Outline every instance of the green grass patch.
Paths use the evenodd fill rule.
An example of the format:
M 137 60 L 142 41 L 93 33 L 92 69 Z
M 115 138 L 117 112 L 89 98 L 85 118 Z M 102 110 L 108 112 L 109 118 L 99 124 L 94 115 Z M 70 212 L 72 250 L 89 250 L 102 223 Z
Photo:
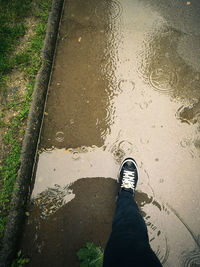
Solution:
M 28 76 L 32 76 L 36 75 L 37 71 L 40 66 L 41 62 L 38 63 L 39 59 L 39 56 L 34 55 L 34 51 L 37 55 L 39 50 L 40 53 L 43 44 L 45 29 L 46 31 L 46 24 L 48 17 L 51 0 L 34 0 L 19 0 L 15 1 L 11 0 L 0 0 L 0 42 L 0 93 L 5 93 L 6 89 L 5 74 L 9 73 L 12 69 L 17 67 L 21 69 L 25 69 L 33 59 L 32 69 L 31 67 L 27 68 L 27 72 Z M 24 20 L 28 15 L 32 15 L 39 19 L 40 23 L 36 27 L 35 31 L 36 33 L 30 42 L 31 45 L 29 47 L 26 51 L 13 57 L 11 55 L 15 48 L 18 43 L 20 37 L 23 37 L 26 32 L 27 28 L 24 22 Z M 29 56 L 31 52 L 32 56 Z M 34 60 L 36 56 L 37 60 Z
M 5 127 L 7 131 L 3 138 L 3 140 L 8 150 L 8 155 L 4 158 L 0 173 L 2 180 L 2 187 L 0 190 L 0 238 L 2 237 L 5 227 L 7 217 L 10 207 L 10 201 L 13 190 L 16 177 L 20 162 L 21 144 L 22 142 L 20 141 L 24 134 L 23 124 L 28 115 L 35 81 L 35 77 L 41 66 L 42 61 L 40 55 L 45 35 L 47 21 L 49 13 L 49 9 L 51 4 L 51 0 L 19 0 L 15 1 L 11 0 L 0 0 L 0 37 L 1 35 L 0 44 L 0 93 L 2 92 L 6 95 L 6 78 L 9 72 L 14 68 L 19 70 L 24 73 L 25 77 L 29 81 L 26 86 L 26 95 L 22 100 L 17 96 L 13 97 L 13 101 L 4 105 L 3 110 L 11 109 L 17 114 L 12 119 L 8 125 L 3 122 L 4 113 L 0 114 L 0 127 Z M 33 16 L 37 19 L 34 35 L 28 39 L 27 47 L 21 52 L 15 55 L 13 52 L 20 39 L 26 32 L 27 28 L 24 23 L 24 20 L 28 15 Z
M 25 258 L 22 254 L 21 249 L 19 252 L 18 250 L 17 257 L 17 258 L 13 260 L 12 265 L 11 263 L 11 267 L 22 267 L 31 261 L 30 260 L 29 258 Z
M 77 256 L 80 262 L 80 267 L 102 267 L 103 265 L 103 251 L 101 247 L 100 246 L 96 246 L 95 244 L 91 242 L 87 242 L 85 248 L 82 248 L 77 252 Z
M 1 35 L 0 42 L 0 92 L 5 91 L 6 83 L 4 79 L 4 75 L 9 72 L 14 66 L 14 62 L 10 55 L 15 48 L 17 44 L 18 39 L 25 34 L 27 28 L 23 22 L 24 18 L 28 15 L 31 9 L 31 0 L 19 0 L 15 1 L 9 0 L 0 0 L 0 37 Z
M 5 122 L 1 119 L 0 120 L 0 127 L 2 128 L 6 126 Z
M 5 228 L 6 222 L 7 222 L 7 218 L 5 215 L 4 217 L 2 213 L 2 216 L 0 218 L 0 233 L 2 234 Z
M 29 45 L 25 50 L 25 51 L 19 53 L 10 61 L 14 62 L 15 67 L 21 71 L 25 71 L 24 72 L 29 79 L 30 79 L 34 78 L 40 68 L 42 62 L 41 61 L 40 53 L 43 45 L 44 39 L 44 35 L 46 31 L 46 24 L 44 24 L 40 22 L 37 26 L 35 30 L 35 35 L 29 39 Z
M 5 136 L 4 141 L 5 139 L 5 143 L 8 143 L 11 147 L 10 149 L 11 151 L 7 157 L 1 170 L 1 172 L 3 179 L 3 188 L 0 195 L 0 200 L 2 211 L 5 214 L 7 211 L 9 200 L 10 200 L 10 196 L 12 193 L 15 179 L 17 174 L 17 170 L 19 166 L 20 152 L 20 145 L 15 139 L 14 140 L 12 134 L 10 129 L 9 131 Z
M 1 208 L 0 221 L 0 238 L 2 237 L 5 225 L 6 219 L 5 219 L 7 215 L 10 208 L 10 198 L 13 191 L 15 181 L 20 162 L 21 142 L 18 140 L 21 135 L 22 138 L 24 134 L 24 130 L 19 131 L 22 122 L 27 118 L 30 106 L 31 98 L 34 86 L 34 80 L 27 84 L 27 93 L 22 102 L 18 103 L 19 107 L 17 116 L 13 118 L 10 124 L 7 132 L 4 136 L 3 139 L 8 148 L 9 152 L 7 156 L 4 160 L 1 170 L 2 182 L 3 185 L 0 192 L 0 204 Z

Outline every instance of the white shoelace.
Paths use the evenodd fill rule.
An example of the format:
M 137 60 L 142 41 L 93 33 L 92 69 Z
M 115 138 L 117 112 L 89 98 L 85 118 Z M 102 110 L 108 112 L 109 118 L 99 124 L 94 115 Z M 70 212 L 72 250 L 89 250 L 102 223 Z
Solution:
M 123 175 L 121 187 L 124 188 L 130 188 L 134 190 L 135 188 L 135 172 L 133 171 L 124 170 Z

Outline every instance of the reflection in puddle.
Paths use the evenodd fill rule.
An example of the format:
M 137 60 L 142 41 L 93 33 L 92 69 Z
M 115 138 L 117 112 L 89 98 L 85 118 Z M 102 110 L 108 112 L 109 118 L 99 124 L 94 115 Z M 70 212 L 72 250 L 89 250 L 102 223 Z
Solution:
M 69 205 L 78 198 L 81 190 L 81 194 L 87 193 L 87 183 L 90 183 L 90 190 L 95 192 L 97 184 L 94 176 L 112 177 L 112 179 L 108 178 L 98 178 L 98 187 L 103 189 L 102 198 L 107 194 L 111 194 L 109 190 L 116 192 L 116 180 L 117 176 L 118 166 L 120 159 L 119 154 L 111 149 L 111 151 L 93 146 L 92 148 L 84 146 L 76 149 L 55 149 L 49 153 L 45 151 L 40 154 L 34 190 L 32 196 L 32 205 L 40 209 L 38 216 L 46 220 L 50 217 L 56 215 L 62 207 Z M 195 235 L 189 227 L 172 208 L 156 200 L 156 197 L 151 185 L 149 175 L 142 162 L 138 162 L 140 177 L 137 188 L 136 197 L 137 202 L 141 210 L 147 225 L 152 248 L 154 249 L 163 264 L 167 264 L 174 263 L 177 267 L 182 259 L 182 254 L 185 249 L 185 245 L 187 242 L 188 253 L 191 254 L 193 250 L 198 248 L 199 246 Z M 116 142 L 114 147 L 118 152 L 120 148 L 124 157 L 126 153 L 131 154 L 133 148 L 131 142 L 125 141 Z M 94 204 L 94 209 L 99 209 L 100 214 L 104 213 L 105 207 L 99 207 L 98 204 Z M 114 210 L 114 203 L 116 194 L 112 196 L 113 200 L 112 204 Z M 112 185 L 106 186 L 111 180 L 113 189 L 109 189 Z M 73 220 L 73 211 L 71 211 L 71 220 Z M 174 229 L 179 229 L 175 236 Z M 78 191 L 74 190 L 79 184 Z M 99 217 L 95 217 L 96 224 Z M 110 218 L 109 226 L 111 224 L 112 218 Z M 75 153 L 79 156 L 74 157 Z M 104 202 L 104 205 L 109 204 Z M 79 209 L 83 208 L 80 205 Z M 84 182 L 84 189 L 82 187 Z M 97 192 L 101 195 L 100 191 Z
M 62 187 L 56 184 L 53 186 L 55 187 L 49 188 L 39 194 L 34 198 L 32 198 L 32 203 L 37 206 L 41 209 L 41 213 L 40 216 L 42 219 L 46 219 L 48 216 L 52 215 L 60 208 L 68 202 L 72 200 L 72 199 L 76 196 L 72 194 L 72 190 L 69 189 L 68 186 Z
M 42 259 L 45 254 L 49 252 L 49 246 L 54 240 L 54 254 L 58 252 L 61 236 L 67 239 L 71 233 L 81 232 L 79 231 L 84 228 L 86 238 L 91 235 L 88 226 L 95 217 L 95 223 L 92 227 L 92 240 L 99 236 L 98 230 L 105 231 L 108 236 L 98 237 L 98 241 L 104 246 L 109 234 L 111 226 L 112 218 L 115 206 L 115 199 L 118 186 L 115 179 L 106 178 L 83 178 L 68 186 L 61 187 L 57 185 L 42 192 L 32 199 L 30 208 L 32 216 L 35 213 L 34 217 L 30 217 L 26 227 L 25 236 L 35 234 L 37 237 L 34 242 L 29 240 L 36 249 L 31 267 L 36 265 L 35 261 L 43 261 L 44 266 L 48 266 L 48 262 L 54 262 L 54 257 L 49 255 L 47 259 Z M 164 266 L 174 266 L 179 266 L 179 263 L 185 261 L 184 266 L 195 266 L 190 264 L 198 263 L 200 259 L 200 250 L 196 241 L 193 237 L 191 230 L 187 228 L 188 226 L 183 223 L 170 208 L 156 200 L 153 196 L 140 191 L 136 191 L 136 200 L 146 222 L 149 234 L 150 244 Z M 71 240 L 72 251 L 80 241 L 75 238 Z M 72 262 L 76 251 L 73 251 L 73 254 L 69 255 L 65 264 Z M 57 236 L 56 241 L 49 231 L 51 227 L 55 231 L 53 234 Z M 189 248 L 186 254 L 184 250 L 186 241 Z M 23 247 L 27 254 L 29 253 L 29 247 Z M 179 233 L 174 234 L 173 229 L 179 229 Z M 56 266 L 61 266 L 59 261 Z M 176 259 L 173 257 L 176 252 Z
M 55 149 L 51 151 L 44 151 L 40 154 L 37 166 L 37 171 L 34 188 L 32 194 L 32 198 L 36 198 L 43 192 L 58 185 L 67 190 L 67 186 L 84 177 L 111 177 L 116 180 L 117 180 L 119 164 L 123 158 L 133 154 L 132 149 L 132 144 L 125 140 L 116 143 L 112 148 L 99 148 L 95 146 L 91 147 L 82 147 L 74 149 Z M 155 195 L 151 187 L 149 179 L 149 175 L 142 162 L 138 162 L 140 174 L 143 177 L 138 182 L 137 188 L 151 195 Z

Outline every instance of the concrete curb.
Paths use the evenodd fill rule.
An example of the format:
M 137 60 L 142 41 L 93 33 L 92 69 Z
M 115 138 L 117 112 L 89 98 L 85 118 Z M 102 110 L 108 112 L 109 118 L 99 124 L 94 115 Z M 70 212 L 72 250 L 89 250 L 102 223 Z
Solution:
M 43 116 L 48 86 L 50 78 L 57 37 L 64 0 L 53 0 L 52 6 L 47 25 L 47 29 L 44 44 L 42 51 L 42 60 L 43 62 L 40 70 L 36 78 L 36 82 L 33 95 L 27 123 L 27 126 L 23 142 L 20 163 L 20 169 L 19 169 L 11 202 L 11 209 L 8 218 L 7 223 L 2 242 L 2 249 L 0 253 L 0 267 L 11 266 L 12 259 L 15 255 L 23 228 L 25 216 L 25 211 L 28 198 L 29 200 L 31 186 L 32 174 L 35 162 L 36 154 Z

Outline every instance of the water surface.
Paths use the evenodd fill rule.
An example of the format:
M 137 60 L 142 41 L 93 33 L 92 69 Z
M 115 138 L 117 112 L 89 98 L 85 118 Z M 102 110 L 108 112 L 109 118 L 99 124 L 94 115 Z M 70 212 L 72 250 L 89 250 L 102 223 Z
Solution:
M 30 266 L 36 266 L 40 263 L 44 266 L 79 266 L 76 257 L 76 251 L 89 240 L 104 247 L 109 236 L 117 191 L 117 174 L 120 162 L 127 156 L 134 157 L 139 167 L 139 179 L 136 196 L 136 200 L 147 223 L 151 244 L 164 266 L 200 266 L 200 214 L 199 209 L 200 167 L 200 139 L 199 135 L 200 109 L 200 5 L 198 1 L 130 0 L 117 1 L 113 0 L 92 1 L 70 0 L 65 2 L 59 35 L 56 54 L 48 96 L 41 138 L 40 151 L 29 214 L 22 243 L 24 251 L 32 258 Z

